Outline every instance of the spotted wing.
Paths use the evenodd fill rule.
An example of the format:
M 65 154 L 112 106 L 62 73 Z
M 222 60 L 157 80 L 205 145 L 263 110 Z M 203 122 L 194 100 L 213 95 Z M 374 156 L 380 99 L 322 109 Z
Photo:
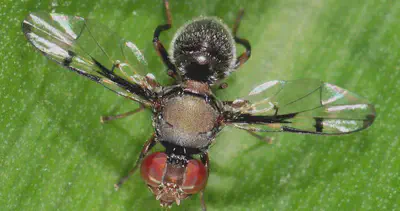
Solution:
M 144 75 L 146 62 L 143 56 L 134 43 L 126 41 L 120 38 L 108 28 L 91 20 L 86 20 L 80 17 L 54 13 L 36 12 L 28 15 L 22 23 L 22 28 L 25 35 L 31 44 L 47 57 L 64 67 L 74 71 L 99 83 L 118 94 L 145 104 L 151 101 L 154 97 L 154 87 Z
M 247 97 L 230 102 L 225 102 L 225 119 L 226 123 L 231 124 L 239 128 L 247 130 L 263 132 L 286 132 L 337 135 L 350 133 L 362 130 L 370 126 L 373 122 L 376 116 L 374 106 L 364 99 L 349 91 L 334 85 L 311 79 L 304 79 L 292 81 L 283 81 L 277 80 L 264 83 L 254 88 Z

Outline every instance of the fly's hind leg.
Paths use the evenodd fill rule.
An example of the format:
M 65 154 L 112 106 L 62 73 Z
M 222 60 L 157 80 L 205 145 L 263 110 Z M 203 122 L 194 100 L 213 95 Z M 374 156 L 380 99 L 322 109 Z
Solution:
M 155 134 L 153 134 L 151 138 L 145 143 L 142 149 L 138 159 L 135 164 L 133 168 L 129 171 L 128 175 L 120 179 L 119 182 L 114 185 L 115 190 L 117 190 L 127 181 L 130 176 L 134 174 L 140 165 L 143 159 L 148 153 L 156 143 Z
M 237 35 L 237 31 L 240 25 L 240 23 L 244 13 L 244 11 L 245 10 L 241 9 L 238 14 L 233 27 L 232 32 L 234 40 L 236 43 L 241 45 L 245 48 L 245 52 L 244 52 L 239 56 L 236 59 L 236 64 L 234 65 L 234 69 L 237 69 L 242 65 L 250 58 L 251 54 L 251 46 L 248 40 L 247 39 L 239 38 Z M 228 84 L 225 82 L 220 82 L 222 83 L 218 84 L 218 89 L 224 89 L 228 87 Z
M 251 55 L 251 46 L 248 40 L 237 37 L 237 31 L 240 25 L 240 22 L 244 13 L 244 11 L 242 8 L 239 12 L 233 28 L 233 34 L 235 42 L 242 45 L 246 50 L 246 51 L 239 56 L 236 61 L 236 64 L 234 68 L 237 69 L 249 59 Z
M 159 39 L 159 37 L 162 31 L 164 31 L 169 30 L 172 26 L 172 18 L 171 13 L 169 9 L 169 4 L 168 0 L 164 0 L 165 12 L 166 10 L 167 23 L 165 24 L 158 25 L 154 32 L 153 39 L 153 44 L 158 54 L 161 58 L 164 64 L 167 66 L 168 70 L 168 75 L 176 79 L 177 76 L 176 69 L 175 65 L 172 63 L 170 59 L 167 51 Z

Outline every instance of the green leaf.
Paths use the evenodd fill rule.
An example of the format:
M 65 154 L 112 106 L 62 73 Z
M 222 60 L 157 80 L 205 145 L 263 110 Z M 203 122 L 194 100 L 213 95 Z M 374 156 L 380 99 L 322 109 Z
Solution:
M 216 92 L 221 99 L 234 99 L 245 94 L 253 86 L 269 80 L 280 79 L 316 78 L 341 86 L 365 97 L 376 105 L 378 116 L 373 126 L 365 131 L 349 135 L 333 137 L 292 134 L 269 134 L 274 140 L 271 145 L 262 142 L 242 131 L 226 127 L 210 150 L 211 172 L 205 195 L 207 206 L 211 210 L 398 210 L 400 198 L 399 117 L 400 62 L 399 43 L 400 2 L 394 1 L 303 0 L 203 1 L 170 1 L 174 28 L 162 34 L 161 39 L 167 47 L 176 29 L 189 20 L 200 15 L 218 16 L 231 27 L 240 7 L 246 10 L 238 34 L 250 41 L 253 50 L 251 59 L 227 80 L 229 88 Z M 42 10 L 89 17 L 108 26 L 124 37 L 136 43 L 145 53 L 150 69 L 163 84 L 172 83 L 151 44 L 153 31 L 158 24 L 165 23 L 165 16 L 161 0 L 149 2 L 144 0 L 130 1 L 2 1 L 0 8 L 0 141 L 0 210 L 162 210 L 137 173 L 116 193 L 112 185 L 128 172 L 135 162 L 143 144 L 152 134 L 151 111 L 143 112 L 135 116 L 101 125 L 98 119 L 102 115 L 112 115 L 132 110 L 138 107 L 136 103 L 123 98 L 72 72 L 63 69 L 36 52 L 27 42 L 21 31 L 21 22 L 29 12 Z M 199 196 L 195 195 L 171 210 L 200 210 Z

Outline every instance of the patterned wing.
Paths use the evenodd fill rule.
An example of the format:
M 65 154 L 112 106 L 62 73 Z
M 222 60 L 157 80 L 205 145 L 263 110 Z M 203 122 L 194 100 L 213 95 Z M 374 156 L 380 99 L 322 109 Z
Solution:
M 154 80 L 151 75 L 145 76 L 146 61 L 141 53 L 134 43 L 122 39 L 106 27 L 93 21 L 84 19 L 76 16 L 70 16 L 54 13 L 36 12 L 28 15 L 22 23 L 22 28 L 25 35 L 31 44 L 47 57 L 64 67 L 74 71 L 99 83 L 120 95 L 142 103 L 147 104 L 153 100 L 155 96 L 155 89 L 159 86 L 153 84 Z
M 374 106 L 364 99 L 349 91 L 334 85 L 311 79 L 301 79 L 303 80 L 287 81 L 276 80 L 264 83 L 254 88 L 247 97 L 230 102 L 225 102 L 225 122 L 242 129 L 261 132 L 288 132 L 333 135 L 337 135 L 350 133 L 362 130 L 370 126 L 373 122 L 376 116 Z

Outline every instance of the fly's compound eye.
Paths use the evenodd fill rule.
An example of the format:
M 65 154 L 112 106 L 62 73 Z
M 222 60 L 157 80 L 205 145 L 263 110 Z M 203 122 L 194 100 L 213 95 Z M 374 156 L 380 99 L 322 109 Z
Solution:
M 184 192 L 188 194 L 193 194 L 197 193 L 202 190 L 205 186 L 207 182 L 208 177 L 208 173 L 206 167 L 199 160 L 191 159 L 193 160 L 189 160 L 189 161 L 186 168 L 185 177 L 184 181 L 181 187 Z
M 161 152 L 155 152 L 145 157 L 141 165 L 141 175 L 147 184 L 153 187 L 157 187 L 162 183 L 162 179 L 164 172 L 164 170 L 166 166 L 167 156 L 165 153 Z

